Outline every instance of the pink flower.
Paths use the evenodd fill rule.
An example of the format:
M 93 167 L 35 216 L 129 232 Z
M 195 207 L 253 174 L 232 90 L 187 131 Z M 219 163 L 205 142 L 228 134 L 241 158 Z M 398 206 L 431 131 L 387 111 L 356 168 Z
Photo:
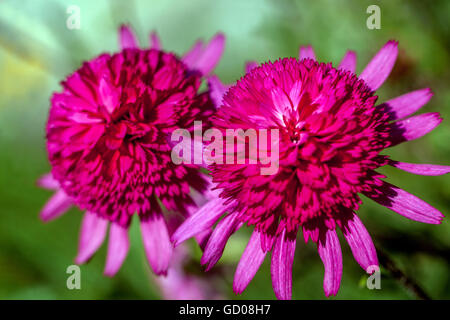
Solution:
M 201 262 L 209 269 L 219 260 L 229 237 L 245 223 L 255 228 L 237 267 L 233 285 L 236 294 L 242 293 L 259 268 L 267 253 L 271 250 L 271 277 L 276 298 L 291 299 L 292 270 L 297 234 L 302 229 L 305 242 L 310 239 L 316 243 L 325 271 L 323 286 L 326 296 L 336 295 L 340 286 L 342 271 L 342 256 L 336 228 L 341 229 L 357 262 L 367 271 L 379 264 L 373 241 L 356 213 L 361 201 L 359 194 L 363 194 L 382 205 L 410 219 L 426 223 L 439 224 L 444 216 L 439 211 L 407 192 L 382 180 L 384 176 L 375 171 L 379 166 L 390 165 L 412 173 L 424 175 L 440 175 L 450 172 L 450 167 L 424 164 L 411 164 L 391 160 L 380 153 L 386 148 L 421 137 L 435 128 L 441 121 L 438 113 L 427 113 L 406 118 L 427 103 L 432 95 L 429 89 L 417 90 L 377 105 L 374 93 L 388 77 L 397 57 L 397 42 L 389 41 L 375 56 L 359 76 L 355 76 L 356 54 L 349 51 L 336 69 L 329 64 L 317 63 L 312 47 L 300 48 L 300 59 L 288 58 L 266 63 L 253 69 L 227 91 L 222 101 L 222 105 L 213 118 L 213 126 L 223 132 L 227 129 L 279 129 L 279 171 L 273 175 L 260 175 L 261 164 L 214 164 L 210 166 L 212 177 L 220 196 L 206 204 L 184 222 L 172 237 L 175 245 L 213 225 L 227 212 L 217 224 L 205 248 Z
M 78 253 L 76 263 L 86 263 L 103 243 L 109 226 L 109 240 L 105 274 L 112 277 L 120 268 L 129 250 L 128 228 L 135 212 L 139 217 L 144 246 L 149 263 L 156 274 L 166 274 L 173 248 L 170 242 L 163 210 L 180 213 L 186 216 L 196 206 L 190 195 L 191 187 L 201 193 L 207 189 L 208 184 L 196 166 L 177 166 L 172 163 L 170 155 L 171 148 L 169 134 L 176 128 L 191 128 L 195 118 L 206 121 L 215 108 L 208 92 L 198 93 L 203 77 L 210 73 L 219 60 L 224 47 L 224 35 L 218 34 L 206 46 L 200 41 L 180 59 L 173 54 L 161 51 L 159 38 L 153 33 L 150 38 L 151 49 L 139 49 L 134 34 L 128 26 L 121 26 L 119 36 L 122 51 L 115 54 L 103 54 L 84 64 L 62 83 L 63 91 L 53 94 L 47 128 L 47 147 L 52 171 L 39 180 L 39 186 L 55 190 L 55 194 L 43 208 L 40 216 L 45 222 L 62 215 L 73 204 L 86 211 L 82 222 Z

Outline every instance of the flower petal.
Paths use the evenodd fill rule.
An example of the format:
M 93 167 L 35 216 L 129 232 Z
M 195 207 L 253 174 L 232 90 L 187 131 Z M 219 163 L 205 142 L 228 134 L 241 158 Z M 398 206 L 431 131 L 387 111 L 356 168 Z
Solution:
M 135 35 L 133 31 L 130 27 L 126 25 L 122 25 L 119 30 L 119 44 L 121 48 L 122 49 L 133 48 L 137 48 L 138 46 L 137 41 Z
M 397 168 L 414 174 L 432 176 L 442 175 L 450 173 L 450 166 L 439 165 L 427 164 L 421 164 L 407 163 L 390 160 L 389 165 Z
M 292 297 L 292 268 L 296 245 L 296 237 L 286 237 L 286 230 L 284 229 L 282 233 L 276 238 L 274 248 L 272 252 L 271 271 L 272 285 L 277 298 L 283 300 L 290 300 Z
M 212 71 L 219 61 L 223 53 L 224 49 L 225 41 L 225 36 L 221 33 L 216 34 L 206 46 L 202 53 L 198 58 L 199 59 L 195 62 L 194 69 L 199 70 L 202 74 L 206 75 Z
M 102 244 L 105 238 L 107 230 L 108 225 L 108 221 L 98 216 L 97 214 L 87 211 L 84 215 L 82 222 L 79 241 L 78 254 L 74 261 L 78 264 L 86 263 L 99 248 Z
M 325 270 L 324 280 L 323 285 L 325 294 L 327 297 L 331 295 L 336 295 L 339 289 L 342 275 L 342 254 L 337 234 L 335 230 L 327 229 L 324 239 L 319 239 L 318 246 L 318 251 L 321 258 L 323 262 Z
M 171 238 L 174 246 L 176 246 L 199 233 L 204 231 L 210 228 L 219 218 L 224 212 L 226 208 L 224 205 L 225 200 L 221 198 L 217 198 L 210 201 L 204 205 L 195 213 L 187 218 L 174 233 Z
M 395 186 L 383 181 L 383 184 L 379 187 L 374 188 L 372 192 L 364 192 L 365 195 L 378 203 L 407 218 L 413 220 L 425 223 L 436 224 L 440 224 L 444 216 L 439 211 L 415 196 Z
M 67 194 L 61 189 L 59 189 L 47 202 L 43 208 L 40 213 L 40 218 L 45 222 L 52 220 L 59 217 L 67 211 L 71 207 L 73 203 L 71 198 L 67 196 Z
M 253 69 L 258 66 L 258 63 L 255 61 L 250 61 L 246 63 L 245 68 L 245 72 L 248 73 Z
M 222 99 L 229 87 L 229 86 L 224 85 L 216 75 L 211 75 L 213 76 L 208 77 L 208 84 L 210 91 L 210 95 L 213 100 L 217 109 L 220 107 L 222 103 Z
M 208 241 L 201 259 L 201 264 L 206 266 L 205 271 L 208 271 L 215 265 L 222 255 L 225 247 L 230 236 L 240 228 L 244 224 L 237 220 L 237 213 L 228 215 L 219 222 L 215 228 Z
M 161 48 L 162 48 L 160 39 L 156 32 L 152 32 L 150 35 L 150 48 L 152 49 L 161 50 Z
M 425 135 L 430 132 L 438 126 L 442 122 L 442 118 L 440 117 L 439 113 L 425 113 L 402 120 L 390 124 L 390 129 L 391 131 L 389 139 L 391 142 L 391 146 L 394 146 L 400 143 L 417 139 Z
M 192 69 L 195 65 L 196 61 L 198 60 L 202 53 L 204 44 L 203 41 L 199 40 L 192 47 L 183 57 L 182 60 L 188 67 Z
M 317 60 L 313 49 L 312 46 L 308 45 L 309 46 L 300 47 L 299 52 L 299 60 L 301 60 L 307 58 L 315 60 Z
M 109 234 L 108 250 L 104 274 L 111 277 L 115 275 L 118 271 L 122 265 L 124 260 L 128 254 L 130 244 L 128 234 L 128 230 L 120 225 L 116 223 L 111 223 Z
M 359 78 L 363 79 L 370 88 L 374 91 L 378 89 L 382 85 L 389 75 L 395 63 L 397 57 L 398 51 L 398 42 L 391 40 L 387 42 L 373 58 L 362 72 Z
M 378 266 L 378 260 L 376 250 L 372 240 L 368 232 L 358 216 L 355 213 L 352 218 L 344 222 L 341 228 L 343 232 L 344 236 L 348 243 L 355 259 L 358 263 L 366 272 L 370 266 Z
M 338 67 L 338 69 L 343 70 L 349 71 L 353 73 L 355 73 L 357 61 L 357 57 L 355 52 L 350 50 L 348 51 L 347 51 L 343 58 Z
M 155 214 L 147 220 L 141 220 L 140 223 L 144 246 L 146 253 L 147 259 L 155 274 L 160 275 L 166 275 L 169 265 L 173 250 L 172 244 L 171 244 L 167 227 L 164 217 L 160 214 Z
M 37 181 L 37 185 L 42 188 L 50 190 L 58 190 L 60 186 L 58 181 L 55 179 L 53 177 L 52 173 L 47 173 L 39 178 Z
M 233 291 L 237 294 L 241 294 L 245 289 L 253 278 L 264 260 L 267 252 L 263 252 L 261 245 L 261 237 L 260 232 L 254 230 L 250 239 L 242 255 L 238 265 L 234 276 L 233 287 Z
M 428 88 L 426 88 L 410 92 L 405 94 L 387 101 L 384 103 L 379 105 L 378 108 L 382 108 L 385 112 L 389 114 L 390 116 L 389 120 L 395 120 L 403 118 L 412 114 L 419 110 L 423 106 L 430 100 L 433 95 L 432 91 Z

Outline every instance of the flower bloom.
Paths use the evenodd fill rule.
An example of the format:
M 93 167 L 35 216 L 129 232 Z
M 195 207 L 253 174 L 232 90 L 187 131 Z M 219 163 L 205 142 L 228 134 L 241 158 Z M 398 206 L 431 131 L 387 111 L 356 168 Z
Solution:
M 386 177 L 376 172 L 379 167 L 389 165 L 411 173 L 423 175 L 440 175 L 450 172 L 450 166 L 405 163 L 392 160 L 380 153 L 386 148 L 421 137 L 435 128 L 441 121 L 438 113 L 429 113 L 408 117 L 429 101 L 432 95 L 429 89 L 417 90 L 377 105 L 375 92 L 387 78 L 394 65 L 398 51 L 396 42 L 390 40 L 374 57 L 359 76 L 355 76 L 356 56 L 354 52 L 348 51 L 337 69 L 330 64 L 318 63 L 311 47 L 300 48 L 299 59 L 287 58 L 255 67 L 226 92 L 219 109 L 213 118 L 213 126 L 225 133 L 225 129 L 279 129 L 279 169 L 275 175 L 260 175 L 261 164 L 213 164 L 209 167 L 219 196 L 209 202 L 186 220 L 174 234 L 172 239 L 176 245 L 218 222 L 206 245 L 201 262 L 208 270 L 219 260 L 229 237 L 244 224 L 255 227 L 236 269 L 233 286 L 236 295 L 242 293 L 260 267 L 267 253 L 271 251 L 271 279 L 276 298 L 291 299 L 292 271 L 297 234 L 301 229 L 305 241 L 312 240 L 316 245 L 325 270 L 323 286 L 326 296 L 337 295 L 342 275 L 342 255 L 336 229 L 341 230 L 357 262 L 367 271 L 378 265 L 376 250 L 369 234 L 356 213 L 361 202 L 360 193 L 397 213 L 415 221 L 439 225 L 443 217 L 440 212 L 415 196 L 382 180 Z
M 128 26 L 121 26 L 119 33 L 119 39 L 122 50 L 115 54 L 103 54 L 86 63 L 62 82 L 63 91 L 53 94 L 47 126 L 47 148 L 52 171 L 39 180 L 39 185 L 57 191 L 43 208 L 40 216 L 45 222 L 62 215 L 70 206 L 75 205 L 86 211 L 82 223 L 76 263 L 80 264 L 89 260 L 103 242 L 109 225 L 109 240 L 105 274 L 111 277 L 118 271 L 126 256 L 129 248 L 128 229 L 134 213 L 138 215 L 147 258 L 155 274 L 166 274 L 173 248 L 162 210 L 180 213 L 186 216 L 196 206 L 190 194 L 191 188 L 201 193 L 207 189 L 208 183 L 195 166 L 174 166 L 170 156 L 170 133 L 177 128 L 191 128 L 194 119 L 208 119 L 215 107 L 208 92 L 198 93 L 203 79 L 218 63 L 224 47 L 224 35 L 218 34 L 206 45 L 199 41 L 181 58 L 161 50 L 159 38 L 153 33 L 150 38 L 151 49 L 139 49 L 134 34 Z

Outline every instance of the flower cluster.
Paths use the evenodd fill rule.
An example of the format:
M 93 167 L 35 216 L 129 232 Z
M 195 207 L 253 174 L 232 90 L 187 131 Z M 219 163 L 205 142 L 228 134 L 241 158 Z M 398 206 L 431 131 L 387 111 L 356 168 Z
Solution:
M 101 55 L 85 63 L 62 82 L 62 90 L 52 96 L 47 128 L 47 149 L 52 171 L 39 180 L 39 185 L 56 191 L 41 212 L 41 218 L 46 222 L 61 215 L 74 205 L 86 211 L 82 222 L 77 263 L 86 263 L 103 243 L 109 226 L 109 241 L 105 275 L 112 276 L 120 269 L 129 249 L 128 228 L 134 215 L 139 217 L 144 246 L 149 263 L 156 275 L 167 275 L 174 247 L 194 236 L 204 251 L 201 261 L 208 271 L 219 261 L 230 236 L 245 224 L 254 229 L 236 270 L 233 287 L 237 294 L 242 293 L 254 276 L 267 255 L 271 251 L 271 277 L 276 298 L 290 300 L 292 293 L 292 269 L 298 233 L 302 232 L 304 240 L 314 242 L 325 267 L 324 286 L 326 296 L 338 294 L 342 274 L 342 256 L 337 230 L 341 230 L 357 262 L 367 271 L 378 264 L 376 250 L 369 234 L 356 213 L 361 203 L 361 194 L 410 219 L 438 225 L 444 217 L 439 211 L 413 195 L 384 181 L 384 176 L 375 170 L 388 165 L 416 174 L 439 175 L 450 172 L 450 167 L 446 166 L 397 162 L 380 153 L 385 149 L 424 136 L 442 122 L 437 112 L 410 116 L 428 102 L 432 95 L 429 89 L 417 90 L 379 104 L 375 92 L 389 76 L 397 56 L 397 42 L 390 41 L 379 51 L 360 74 L 356 75 L 356 54 L 349 50 L 338 67 L 318 62 L 311 47 L 301 47 L 298 58 L 286 58 L 260 65 L 248 63 L 245 76 L 233 85 L 223 85 L 217 76 L 209 75 L 222 56 L 225 36 L 218 34 L 206 45 L 199 41 L 182 58 L 162 50 L 157 34 L 150 34 L 150 49 L 140 49 L 131 28 L 122 25 L 119 32 L 121 49 L 118 53 Z M 277 130 L 277 172 L 262 176 L 263 163 L 214 163 L 208 165 L 211 181 L 196 164 L 174 164 L 171 154 L 174 145 L 169 136 L 177 129 L 194 130 L 194 121 L 202 121 L 227 136 L 229 129 Z M 204 298 L 206 283 L 185 274 L 182 267 L 186 251 L 180 248 L 174 259 L 173 274 L 157 281 L 167 298 L 187 297 Z M 272 153 L 271 147 L 259 140 L 252 151 Z M 202 90 L 201 84 L 208 79 L 209 90 Z M 169 218 L 177 220 L 175 227 L 167 223 Z M 184 285 L 190 294 L 179 294 Z

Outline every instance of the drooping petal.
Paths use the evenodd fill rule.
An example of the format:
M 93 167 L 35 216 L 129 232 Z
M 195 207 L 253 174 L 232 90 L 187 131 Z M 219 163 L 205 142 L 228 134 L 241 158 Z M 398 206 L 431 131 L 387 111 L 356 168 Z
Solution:
M 245 68 L 245 72 L 248 73 L 253 69 L 258 66 L 258 63 L 255 61 L 250 61 L 246 63 Z
M 413 140 L 420 138 L 430 132 L 434 129 L 442 122 L 442 118 L 440 117 L 439 113 L 425 113 L 392 123 L 390 126 L 391 131 L 389 139 L 391 142 L 391 146 L 394 146 L 400 143 Z
M 169 234 L 166 223 L 163 216 L 159 214 L 155 214 L 147 220 L 141 220 L 140 223 L 144 246 L 148 262 L 156 275 L 166 275 L 169 265 L 173 250 L 172 245 L 170 241 Z
M 234 276 L 233 287 L 233 291 L 237 294 L 241 294 L 245 289 L 253 278 L 264 260 L 267 252 L 263 252 L 261 245 L 261 235 L 259 231 L 254 230 L 250 239 L 243 253 L 239 262 Z
M 59 217 L 63 214 L 72 206 L 73 202 L 71 198 L 67 196 L 67 194 L 61 189 L 59 189 L 47 202 L 43 208 L 40 213 L 40 218 L 45 222 L 55 219 Z
M 357 56 L 355 52 L 350 50 L 348 51 L 347 51 L 340 63 L 338 67 L 338 69 L 343 70 L 345 70 L 355 73 L 357 61 Z
M 135 35 L 133 31 L 130 27 L 126 25 L 122 25 L 119 30 L 119 44 L 121 48 L 122 49 L 133 48 L 137 48 L 138 44 Z
M 315 60 L 317 60 L 315 54 L 314 50 L 313 50 L 312 46 L 308 45 L 309 46 L 300 47 L 299 52 L 299 60 L 306 59 L 304 58 L 309 58 Z
M 187 218 L 174 233 L 171 238 L 174 246 L 176 246 L 199 233 L 204 231 L 210 228 L 219 218 L 224 212 L 225 208 L 224 203 L 224 199 L 220 198 L 215 199 L 210 201 L 204 205 L 195 213 Z
M 160 49 L 162 48 L 160 39 L 156 32 L 152 32 L 150 35 L 150 48 L 158 50 L 162 50 Z
M 397 168 L 414 174 L 432 176 L 444 175 L 445 174 L 450 173 L 450 166 L 441 165 L 427 164 L 421 164 L 407 163 L 395 161 L 390 160 L 389 165 Z
M 376 107 L 381 108 L 387 112 L 390 116 L 389 120 L 394 120 L 401 119 L 414 113 L 417 111 L 429 101 L 433 95 L 432 91 L 428 88 L 426 88 L 410 92 L 405 94 L 387 101 Z
M 398 45 L 397 41 L 389 40 L 372 59 L 362 72 L 359 78 L 363 79 L 370 88 L 374 91 L 378 89 L 382 85 L 389 75 L 395 63 L 397 57 L 398 51 Z
M 116 223 L 111 223 L 109 234 L 108 250 L 104 272 L 104 274 L 111 277 L 115 275 L 118 271 L 122 265 L 126 257 L 129 250 L 130 242 L 129 244 L 128 230 L 120 225 Z
M 201 264 L 206 266 L 205 270 L 208 271 L 215 265 L 222 255 L 227 242 L 230 236 L 242 226 L 242 222 L 237 221 L 237 213 L 227 215 L 227 216 L 220 221 L 214 229 L 208 241 L 201 259 Z
M 59 189 L 60 186 L 58 181 L 54 179 L 52 173 L 47 173 L 39 178 L 37 181 L 37 185 L 42 188 L 50 190 L 55 190 Z
M 341 226 L 344 236 L 348 243 L 355 259 L 358 263 L 366 272 L 370 266 L 378 266 L 378 260 L 375 247 L 371 238 L 368 232 L 358 216 L 355 213 L 352 218 L 348 220 Z
M 290 300 L 292 297 L 292 269 L 296 243 L 296 237 L 286 237 L 286 230 L 285 230 L 276 238 L 274 248 L 272 252 L 271 267 L 271 276 L 273 289 L 277 298 L 283 300 Z
M 227 90 L 228 90 L 229 86 L 224 85 L 216 75 L 211 75 L 213 76 L 208 77 L 208 84 L 210 91 L 210 95 L 213 100 L 215 104 L 216 108 L 219 108 L 222 102 L 222 99 Z
M 335 230 L 328 229 L 323 240 L 319 239 L 318 246 L 318 251 L 325 268 L 325 272 L 323 284 L 324 290 L 327 297 L 331 295 L 336 295 L 339 289 L 342 275 L 342 254 L 340 245 L 339 240 L 337 234 Z
M 105 238 L 107 230 L 108 225 L 108 221 L 98 216 L 97 214 L 87 211 L 84 215 L 82 222 L 79 241 L 78 254 L 74 261 L 78 264 L 86 263 L 98 249 L 102 244 Z
M 379 187 L 374 188 L 373 192 L 366 192 L 363 194 L 380 204 L 405 217 L 409 219 L 425 223 L 434 224 L 440 224 L 444 216 L 439 211 L 415 196 L 393 185 L 383 181 L 383 184 Z
M 207 75 L 212 71 L 219 61 L 222 55 L 224 49 L 225 43 L 225 36 L 221 33 L 216 34 L 206 46 L 196 62 L 193 68 L 199 70 L 202 74 Z

